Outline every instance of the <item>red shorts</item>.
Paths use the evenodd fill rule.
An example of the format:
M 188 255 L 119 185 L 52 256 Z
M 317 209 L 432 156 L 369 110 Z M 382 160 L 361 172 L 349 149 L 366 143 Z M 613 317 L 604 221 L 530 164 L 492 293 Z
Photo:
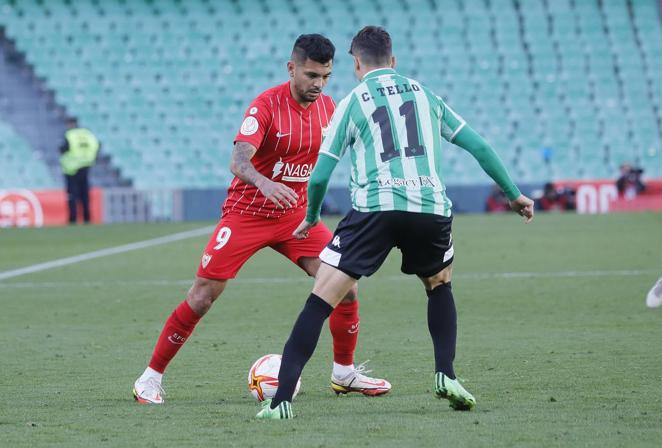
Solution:
M 233 279 L 245 262 L 258 251 L 266 247 L 270 247 L 284 255 L 297 265 L 300 258 L 305 257 L 317 257 L 332 237 L 330 230 L 321 222 L 310 230 L 308 238 L 299 241 L 293 237 L 292 233 L 305 217 L 306 210 L 302 207 L 301 211 L 276 219 L 269 219 L 261 217 L 242 215 L 235 212 L 225 215 L 218 224 L 204 251 L 197 273 L 199 277 L 211 279 Z

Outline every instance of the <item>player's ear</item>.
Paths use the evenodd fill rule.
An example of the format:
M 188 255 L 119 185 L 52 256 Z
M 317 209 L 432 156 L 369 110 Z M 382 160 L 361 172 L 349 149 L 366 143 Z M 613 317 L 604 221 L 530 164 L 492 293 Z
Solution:
M 362 76 L 361 71 L 362 69 L 361 62 L 358 57 L 354 56 L 353 55 L 354 61 L 354 72 L 357 79 L 360 83 L 362 80 Z
M 290 77 L 292 78 L 294 77 L 295 63 L 291 60 L 287 62 L 287 69 Z
M 391 60 L 390 65 L 391 68 L 395 68 L 396 64 L 396 60 L 395 56 L 391 56 Z

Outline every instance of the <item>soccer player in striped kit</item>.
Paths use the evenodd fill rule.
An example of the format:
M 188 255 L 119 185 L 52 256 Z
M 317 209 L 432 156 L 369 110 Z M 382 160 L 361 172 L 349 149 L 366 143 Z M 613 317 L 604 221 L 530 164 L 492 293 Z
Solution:
M 353 208 L 339 224 L 332 240 L 320 255 L 322 261 L 313 290 L 297 320 L 284 349 L 277 392 L 273 400 L 266 400 L 257 418 L 284 419 L 293 417 L 291 401 L 294 388 L 303 368 L 315 349 L 323 323 L 361 276 L 369 276 L 377 271 L 392 248 L 398 247 L 402 254 L 402 273 L 418 275 L 424 285 L 428 299 L 428 328 L 433 342 L 435 363 L 435 395 L 447 399 L 455 410 L 469 410 L 475 406 L 476 400 L 457 380 L 453 368 L 456 344 L 457 320 L 451 285 L 451 274 L 454 251 L 451 233 L 451 204 L 442 181 L 441 144 L 442 138 L 467 150 L 502 189 L 510 202 L 511 208 L 530 221 L 533 217 L 533 201 L 521 194 L 492 147 L 440 98 L 417 81 L 396 73 L 390 35 L 383 28 L 368 26 L 358 32 L 351 44 L 355 73 L 361 83 L 339 103 L 320 151 L 320 158 L 310 179 L 307 214 L 293 235 L 299 238 L 307 238 L 318 221 L 322 202 L 332 171 L 349 147 L 352 164 L 350 183 Z
M 222 208 L 222 217 L 204 251 L 195 280 L 185 299 L 168 318 L 154 349 L 149 365 L 134 384 L 133 395 L 140 403 L 163 404 L 162 376 L 168 364 L 189 337 L 200 318 L 207 312 L 245 262 L 262 248 L 270 247 L 284 255 L 310 275 L 315 276 L 320 265 L 319 254 L 332 237 L 331 231 L 321 223 L 310 228 L 308 240 L 293 238 L 293 232 L 305 216 L 307 203 L 306 186 L 320 149 L 323 129 L 327 127 L 335 108 L 333 100 L 321 92 L 331 75 L 335 48 L 327 38 L 318 34 L 299 35 L 287 66 L 291 80 L 261 93 L 249 106 L 235 140 L 230 169 L 235 175 Z M 357 288 L 349 289 L 330 319 L 334 356 L 331 386 L 336 393 L 358 392 L 367 395 L 379 395 L 389 392 L 391 386 L 386 380 L 367 377 L 363 363 L 355 368 L 353 358 L 359 331 Z

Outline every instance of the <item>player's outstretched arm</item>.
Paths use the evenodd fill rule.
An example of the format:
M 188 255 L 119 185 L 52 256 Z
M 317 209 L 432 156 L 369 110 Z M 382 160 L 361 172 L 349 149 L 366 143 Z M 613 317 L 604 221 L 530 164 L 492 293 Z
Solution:
M 520 215 L 526 218 L 525 222 L 528 223 L 533 219 L 534 213 L 532 200 L 521 193 L 512 180 L 507 170 L 498 155 L 487 141 L 486 141 L 468 125 L 465 125 L 458 133 L 453 142 L 455 144 L 468 151 L 479 163 L 482 168 L 500 187 L 506 195 L 510 203 L 511 208 Z
M 265 197 L 280 208 L 287 208 L 296 206 L 298 195 L 290 188 L 282 183 L 274 182 L 261 174 L 257 171 L 251 161 L 257 150 L 254 146 L 248 143 L 240 141 L 236 143 L 233 150 L 230 169 L 233 174 L 243 181 L 258 188 Z
M 347 129 L 349 121 L 351 105 L 357 102 L 355 95 L 350 94 L 341 101 L 334 112 L 325 137 L 319 151 L 318 159 L 308 184 L 308 202 L 306 218 L 301 223 L 297 229 L 293 232 L 293 236 L 298 239 L 307 238 L 308 230 L 314 226 L 319 219 L 323 201 L 331 175 L 342 155 L 349 143 L 349 133 Z
M 309 180 L 308 189 L 308 204 L 306 217 L 292 234 L 296 239 L 302 239 L 308 237 L 308 231 L 319 221 L 321 208 L 331 175 L 334 169 L 337 164 L 337 160 L 321 152 L 318 160 Z

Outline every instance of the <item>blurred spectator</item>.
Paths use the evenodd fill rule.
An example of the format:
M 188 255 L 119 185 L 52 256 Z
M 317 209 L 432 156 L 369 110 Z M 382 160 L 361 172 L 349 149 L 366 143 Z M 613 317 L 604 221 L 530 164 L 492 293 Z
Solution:
M 616 182 L 617 189 L 620 196 L 628 200 L 632 199 L 645 190 L 645 186 L 641 179 L 644 169 L 632 167 L 629 163 L 623 163 L 620 167 L 620 176 Z
M 100 144 L 92 132 L 84 128 L 80 128 L 75 118 L 70 118 L 67 122 L 68 129 L 65 134 L 63 143 L 60 147 L 60 160 L 62 171 L 65 176 L 70 224 L 75 224 L 77 220 L 77 204 L 81 205 L 83 213 L 83 219 L 86 224 L 90 222 L 89 186 L 88 173 L 91 166 L 95 163 Z
M 559 190 L 559 194 L 563 197 L 565 202 L 565 206 L 564 210 L 576 210 L 576 190 L 569 187 L 565 187 Z
M 505 195 L 501 189 L 495 184 L 492 191 L 488 197 L 486 202 L 485 209 L 486 212 L 495 213 L 510 211 L 510 205 Z
M 542 194 L 538 200 L 538 206 L 541 211 L 552 211 L 575 210 L 575 191 L 570 188 L 563 188 L 557 189 L 553 183 L 549 182 L 544 185 L 544 188 Z

